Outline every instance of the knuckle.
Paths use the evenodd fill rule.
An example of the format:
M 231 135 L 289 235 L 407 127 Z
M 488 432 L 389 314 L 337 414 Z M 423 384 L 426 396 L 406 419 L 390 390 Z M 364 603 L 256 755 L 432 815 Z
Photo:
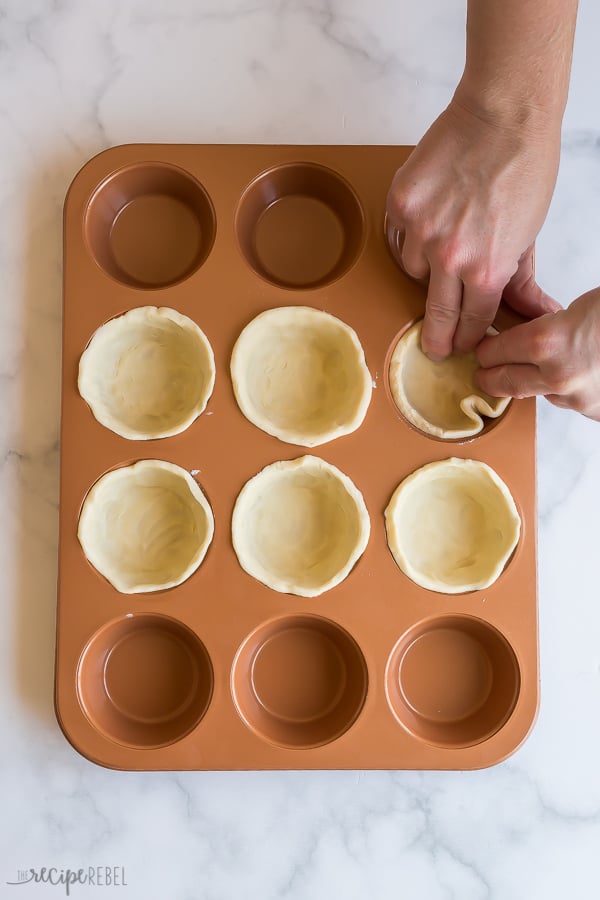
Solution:
M 430 320 L 431 321 L 442 324 L 454 323 L 457 314 L 453 308 L 436 301 L 427 302 L 427 315 Z
M 461 310 L 460 319 L 463 324 L 469 326 L 476 326 L 487 327 L 493 319 L 493 314 L 489 315 L 487 311 L 475 308 L 476 309 L 465 309 L 464 306 Z
M 516 383 L 510 371 L 510 367 L 503 366 L 500 373 L 500 384 L 504 392 L 508 395 L 517 399 L 524 399 L 527 395 Z
M 510 274 L 503 268 L 492 263 L 486 264 L 481 263 L 471 267 L 463 274 L 463 281 L 465 286 L 479 293 L 500 294 L 510 279 Z
M 543 363 L 551 360 L 556 355 L 558 347 L 556 339 L 550 330 L 538 329 L 531 334 L 530 339 L 530 348 L 532 359 L 538 363 Z
M 442 243 L 438 243 L 435 249 L 435 256 L 439 266 L 445 275 L 456 276 L 460 273 L 464 259 L 464 250 L 462 245 L 457 239 L 447 239 Z
M 403 190 L 396 190 L 390 194 L 388 202 L 388 211 L 395 225 L 401 225 L 412 224 L 415 220 L 417 212 L 416 207 L 409 194 Z

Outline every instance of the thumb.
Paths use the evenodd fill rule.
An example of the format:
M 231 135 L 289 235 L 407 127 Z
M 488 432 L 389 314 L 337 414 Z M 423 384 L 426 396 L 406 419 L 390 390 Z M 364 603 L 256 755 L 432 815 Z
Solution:
M 536 318 L 542 315 L 556 312 L 562 308 L 560 304 L 542 290 L 536 281 L 534 267 L 534 245 L 532 244 L 525 252 L 519 262 L 517 270 L 504 289 L 502 299 L 517 312 L 530 319 Z

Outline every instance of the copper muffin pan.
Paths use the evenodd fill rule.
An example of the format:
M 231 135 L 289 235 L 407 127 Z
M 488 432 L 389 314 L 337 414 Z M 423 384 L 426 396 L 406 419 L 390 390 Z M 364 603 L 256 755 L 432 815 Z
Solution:
M 385 196 L 394 172 L 410 153 L 409 147 L 128 145 L 109 149 L 87 163 L 74 179 L 66 199 L 64 223 L 64 319 L 59 572 L 55 698 L 57 717 L 66 737 L 81 754 L 98 764 L 122 770 L 308 769 L 473 769 L 496 764 L 514 751 L 530 732 L 538 707 L 535 456 L 535 401 L 514 401 L 500 420 L 472 440 L 445 442 L 427 437 L 405 422 L 392 401 L 385 373 L 398 336 L 424 313 L 424 290 L 401 273 L 385 240 Z M 231 351 L 243 327 L 264 309 L 290 305 L 311 306 L 331 313 L 356 329 L 374 384 L 366 421 L 354 433 L 309 450 L 270 437 L 246 420 L 236 405 L 229 370 Z M 368 548 L 345 580 L 329 591 L 309 599 L 270 590 L 241 569 L 231 543 L 232 509 L 243 484 L 268 464 L 309 453 L 323 458 L 349 476 L 364 496 L 372 525 Z M 386 544 L 384 511 L 397 484 L 421 465 L 452 456 L 475 458 L 491 465 L 510 488 L 522 518 L 521 540 L 501 576 L 489 589 L 450 596 L 421 589 L 399 570 Z M 206 334 L 215 354 L 216 382 L 206 410 L 182 434 L 158 440 L 127 440 L 100 425 L 77 391 L 79 357 L 100 325 L 132 308 L 148 305 L 172 308 L 194 320 Z M 193 475 L 209 500 L 215 519 L 214 538 L 200 567 L 175 589 L 140 594 L 120 594 L 85 558 L 77 537 L 79 514 L 89 488 L 107 471 L 144 459 L 159 459 L 179 465 Z

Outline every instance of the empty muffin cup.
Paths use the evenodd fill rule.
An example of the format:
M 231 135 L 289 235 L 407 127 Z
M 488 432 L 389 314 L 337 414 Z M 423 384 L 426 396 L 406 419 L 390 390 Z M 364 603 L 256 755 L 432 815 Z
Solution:
M 186 278 L 201 266 L 211 250 L 216 230 L 214 211 L 206 190 L 188 173 L 170 164 L 149 162 L 127 166 L 113 173 L 94 192 L 85 213 L 84 230 L 89 248 L 99 266 L 112 278 L 136 288 L 159 288 L 174 284 Z
M 260 314 L 245 327 L 235 345 L 231 360 L 231 376 L 238 405 L 247 419 L 264 431 L 286 442 L 311 447 L 327 442 L 357 430 L 364 420 L 372 395 L 372 382 L 359 339 L 354 330 L 335 316 L 309 307 L 300 306 L 271 309 Z
M 235 504 L 232 521 L 232 540 L 239 562 L 246 572 L 273 590 L 305 597 L 317 596 L 339 584 L 349 573 L 366 548 L 370 532 L 370 521 L 362 495 L 349 478 L 333 465 L 313 456 L 305 456 L 298 459 L 273 463 L 249 480 L 242 489 Z
M 396 489 L 385 512 L 388 545 L 400 569 L 417 584 L 429 590 L 451 594 L 487 588 L 499 577 L 518 542 L 520 531 L 520 516 L 508 487 L 490 466 L 475 460 L 451 458 L 424 466 L 406 478 Z
M 506 639 L 490 624 L 471 616 L 448 616 L 420 623 L 401 638 L 390 656 L 386 671 L 386 688 L 388 700 L 395 716 L 408 731 L 425 742 L 442 747 L 457 748 L 478 744 L 495 734 L 508 720 L 516 704 L 520 687 L 520 674 L 516 656 Z
M 80 360 L 78 384 L 79 392 L 101 424 L 123 437 L 135 440 L 163 438 L 182 432 L 203 412 L 212 393 L 215 377 L 214 355 L 208 339 L 194 321 L 172 309 L 147 306 L 134 309 L 106 323 L 96 331 Z
M 260 627 L 248 637 L 237 653 L 232 672 L 232 692 L 239 713 L 250 729 L 267 741 L 285 748 L 311 748 L 331 742 L 348 730 L 360 713 L 366 696 L 368 683 L 366 663 L 358 646 L 351 636 L 337 624 L 323 618 L 305 615 L 274 620 Z
M 263 173 L 248 186 L 241 200 L 236 217 L 236 227 L 240 248 L 250 266 L 262 277 L 282 287 L 303 288 L 320 287 L 333 281 L 345 273 L 357 259 L 363 243 L 364 218 L 360 202 L 350 185 L 340 176 L 328 168 L 311 163 L 292 163 L 275 168 Z
M 214 525 L 212 510 L 201 489 L 188 472 L 176 465 L 160 460 L 143 460 L 131 465 L 109 471 L 94 484 L 85 498 L 79 520 L 78 537 L 86 558 L 118 591 L 128 594 L 164 590 L 182 583 L 201 565 L 213 537 Z
M 511 398 L 495 398 L 476 387 L 474 378 L 478 365 L 475 353 L 453 354 L 441 361 L 431 361 L 421 349 L 422 319 L 408 329 L 399 339 L 392 354 L 388 372 L 389 385 L 393 400 L 401 413 L 411 424 L 426 434 L 445 439 L 458 439 L 472 437 L 480 433 L 487 421 L 500 417 L 508 407 Z
M 211 700 L 213 685 L 212 666 L 205 647 L 196 635 L 181 623 L 161 615 L 135 614 L 108 623 L 93 636 L 83 651 L 78 667 L 77 686 L 79 702 L 95 729 L 111 740 L 124 745 L 142 749 L 165 746 L 181 739 L 197 726 L 204 715 Z

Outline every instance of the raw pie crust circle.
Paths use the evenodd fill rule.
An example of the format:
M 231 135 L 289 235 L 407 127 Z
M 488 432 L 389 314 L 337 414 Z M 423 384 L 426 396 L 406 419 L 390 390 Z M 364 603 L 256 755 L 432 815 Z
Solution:
M 417 584 L 429 590 L 451 594 L 487 588 L 499 577 L 518 542 L 521 522 L 514 500 L 507 486 L 493 469 L 484 463 L 475 460 L 451 458 L 424 466 L 406 478 L 396 489 L 385 512 L 388 545 L 400 569 Z
M 282 307 L 263 312 L 246 326 L 237 340 L 231 359 L 231 376 L 238 405 L 246 418 L 262 430 L 286 442 L 308 447 L 313 447 L 354 431 L 362 424 L 371 398 L 372 380 L 366 365 L 363 349 L 354 330 L 339 319 L 327 313 L 308 307 Z
M 194 321 L 172 309 L 147 306 L 133 309 L 101 326 L 94 334 L 80 361 L 78 385 L 79 391 L 99 422 L 120 436 L 131 439 L 148 439 L 168 437 L 184 431 L 204 410 L 214 388 L 215 368 L 213 351 L 204 333 Z
M 423 432 L 445 439 L 454 439 L 471 437 L 479 433 L 484 427 L 482 416 L 497 418 L 505 411 L 511 398 L 496 398 L 483 392 L 475 385 L 474 376 L 479 364 L 474 353 L 454 354 L 439 362 L 431 361 L 421 350 L 422 319 L 414 325 L 400 338 L 392 355 L 389 371 L 389 383 L 394 402 L 406 419 Z
M 205 495 L 188 472 L 174 464 L 159 460 L 145 460 L 108 472 L 95 483 L 86 496 L 79 519 L 78 535 L 85 557 L 119 592 L 129 594 L 169 589 L 185 581 L 200 565 L 212 540 L 214 529 L 213 514 Z
M 349 573 L 366 548 L 370 533 L 370 521 L 362 495 L 350 479 L 336 467 L 315 456 L 305 456 L 294 460 L 276 462 L 266 467 L 246 483 L 235 502 L 232 523 L 233 544 L 240 564 L 246 572 L 275 591 L 306 597 L 317 596 L 339 584 Z

